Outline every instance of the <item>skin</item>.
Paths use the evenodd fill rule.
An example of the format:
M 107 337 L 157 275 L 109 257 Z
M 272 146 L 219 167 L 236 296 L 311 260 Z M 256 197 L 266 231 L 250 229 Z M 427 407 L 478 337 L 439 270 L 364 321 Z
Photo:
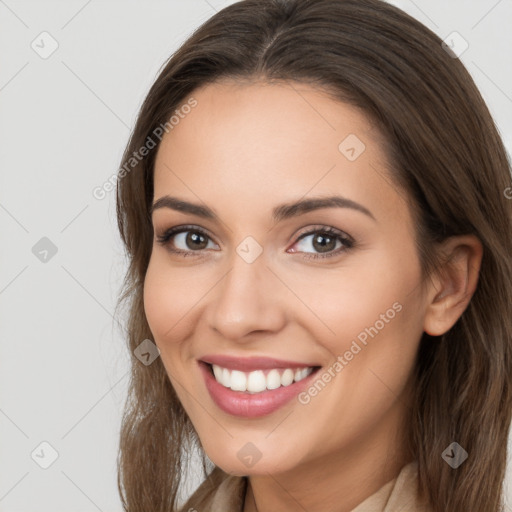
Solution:
M 164 137 L 155 160 L 154 201 L 167 195 L 210 207 L 218 214 L 219 221 L 165 208 L 155 209 L 152 216 L 155 238 L 144 288 L 145 312 L 167 373 L 211 460 L 227 473 L 250 476 L 243 512 L 296 511 L 349 512 L 391 479 L 415 456 L 406 451 L 403 444 L 414 363 L 422 332 L 439 335 L 447 331 L 464 311 L 476 287 L 482 251 L 479 241 L 470 236 L 452 238 L 438 249 L 452 256 L 452 263 L 424 283 L 414 239 L 415 227 L 405 193 L 394 184 L 388 172 L 385 149 L 375 128 L 361 112 L 305 84 L 245 84 L 223 81 L 193 91 L 199 105 Z M 357 335 L 374 324 L 397 302 L 403 307 L 307 405 L 294 400 L 273 413 L 253 420 L 236 417 L 221 411 L 210 398 L 196 361 L 207 354 L 275 357 L 328 367 L 349 349 Z M 337 193 L 366 207 L 374 218 L 352 208 L 322 208 L 274 223 L 270 214 L 277 204 Z M 307 255 L 321 255 L 311 236 L 298 240 L 301 233 L 333 227 L 353 238 L 355 246 L 323 259 L 306 259 Z M 193 254 L 186 257 L 172 253 L 173 238 L 165 248 L 155 239 L 168 229 L 188 223 L 201 228 L 209 235 L 207 248 L 196 250 L 180 234 L 174 237 L 174 247 Z M 349 161 L 337 147 L 349 134 L 355 134 L 367 147 L 355 161 Z M 264 251 L 252 264 L 240 257 L 235 249 L 248 236 L 252 236 Z M 236 454 L 249 441 L 258 448 L 262 458 L 249 469 Z M 334 254 L 342 244 L 332 242 L 329 251 Z

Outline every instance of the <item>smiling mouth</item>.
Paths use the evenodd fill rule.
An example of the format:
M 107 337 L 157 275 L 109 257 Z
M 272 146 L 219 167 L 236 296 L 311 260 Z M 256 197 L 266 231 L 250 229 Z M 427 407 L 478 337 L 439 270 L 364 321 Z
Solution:
M 277 368 L 256 370 L 248 372 L 237 370 L 233 370 L 214 364 L 204 362 L 217 382 L 226 388 L 237 391 L 254 394 L 290 386 L 294 383 L 302 380 L 318 370 L 321 366 L 314 366 L 298 368 Z

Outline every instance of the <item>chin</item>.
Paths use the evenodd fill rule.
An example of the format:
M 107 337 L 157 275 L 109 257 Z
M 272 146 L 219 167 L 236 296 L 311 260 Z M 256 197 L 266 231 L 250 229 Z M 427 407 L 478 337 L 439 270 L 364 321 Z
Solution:
M 279 454 L 273 453 L 273 456 L 265 458 L 264 454 L 260 452 L 259 459 L 255 459 L 258 455 L 254 448 L 247 447 L 244 451 L 239 449 L 239 453 L 234 453 L 229 458 L 224 451 L 221 456 L 215 457 L 216 454 L 208 455 L 211 461 L 226 473 L 236 476 L 253 476 L 260 475 L 277 474 L 291 470 L 295 465 L 295 461 L 289 460 L 289 454 L 283 452 Z M 251 451 L 253 449 L 253 460 L 249 459 Z

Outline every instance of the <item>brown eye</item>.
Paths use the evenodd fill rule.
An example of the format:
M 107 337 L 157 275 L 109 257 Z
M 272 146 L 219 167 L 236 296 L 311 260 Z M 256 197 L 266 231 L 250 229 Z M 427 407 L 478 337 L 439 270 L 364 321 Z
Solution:
M 330 227 L 322 227 L 308 232 L 301 235 L 295 244 L 292 252 L 304 252 L 306 258 L 321 258 L 335 256 L 348 249 L 354 247 L 354 242 L 351 237 L 342 232 Z
M 179 227 L 174 227 L 168 230 L 161 235 L 157 237 L 158 243 L 167 248 L 172 252 L 181 253 L 202 252 L 202 249 L 215 248 L 215 245 L 209 236 L 201 229 L 190 226 L 183 226 Z
M 319 252 L 328 252 L 335 249 L 337 240 L 336 238 L 331 236 L 321 234 L 314 237 L 312 242 L 312 246 Z
M 208 242 L 207 237 L 199 233 L 195 232 L 187 232 L 185 239 L 185 245 L 189 248 L 193 250 L 198 250 L 206 248 Z

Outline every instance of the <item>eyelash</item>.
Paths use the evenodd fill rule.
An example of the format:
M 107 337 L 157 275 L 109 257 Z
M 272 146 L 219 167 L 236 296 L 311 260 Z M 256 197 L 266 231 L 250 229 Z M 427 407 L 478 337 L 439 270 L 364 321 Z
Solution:
M 314 234 L 320 234 L 335 238 L 341 241 L 344 247 L 323 254 L 319 253 L 315 254 L 311 253 L 301 253 L 305 259 L 322 259 L 338 255 L 339 253 L 350 249 L 354 247 L 355 243 L 353 239 L 344 233 L 329 226 L 316 226 L 312 229 L 299 235 L 294 245 L 307 236 Z M 212 239 L 204 230 L 196 226 L 189 225 L 178 226 L 168 229 L 161 235 L 157 236 L 157 242 L 161 245 L 165 247 L 171 252 L 185 257 L 198 255 L 193 253 L 201 253 L 205 250 L 189 251 L 185 251 L 178 249 L 172 248 L 169 242 L 174 235 L 188 231 L 200 234 L 210 240 Z

